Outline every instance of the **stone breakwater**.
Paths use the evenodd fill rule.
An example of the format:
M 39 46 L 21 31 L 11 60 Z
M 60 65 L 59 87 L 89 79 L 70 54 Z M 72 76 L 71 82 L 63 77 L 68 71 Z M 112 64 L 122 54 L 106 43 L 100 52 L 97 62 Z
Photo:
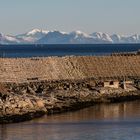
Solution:
M 31 58 L 22 58 L 14 59 L 4 58 L 0 58 L 0 123 L 19 122 L 29 120 L 36 117 L 39 117 L 45 114 L 49 114 L 58 113 L 66 111 L 75 110 L 85 107 L 93 105 L 97 103 L 103 103 L 118 102 L 127 100 L 140 99 L 140 84 L 139 80 L 140 74 L 140 55 L 135 56 L 114 56 L 94 57 L 90 56 L 80 57 L 67 57 Z M 110 88 L 112 87 L 112 81 L 118 80 L 118 88 Z M 123 81 L 124 79 L 129 81 L 128 82 L 127 88 L 122 87 Z M 105 87 L 105 82 L 110 83 L 111 85 L 110 87 Z
M 104 103 L 117 102 L 131 100 L 140 98 L 140 91 L 136 88 L 131 86 L 125 90 L 121 88 L 117 89 L 106 88 L 100 87 L 96 87 L 96 88 L 89 84 L 89 81 L 77 81 L 79 82 L 71 81 L 58 81 L 56 82 L 39 82 L 16 84 L 11 83 L 6 85 L 7 93 L 5 93 L 1 91 L 0 98 L 0 123 L 4 123 L 17 122 L 29 120 L 46 114 L 50 114 L 59 113 L 67 111 L 71 111 L 97 104 L 98 103 Z
M 0 82 L 24 83 L 28 82 L 37 81 L 47 81 L 68 80 L 78 80 L 90 78 L 98 79 L 109 78 L 113 79 L 116 78 L 122 78 L 126 77 L 131 78 L 136 78 L 140 77 L 140 55 L 135 55 L 137 56 L 104 56 L 100 57 L 90 56 L 80 56 L 62 57 L 58 57 L 36 58 L 12 58 L 14 59 L 6 58 L 0 58 Z
M 22 95 L 20 95 L 12 93 L 2 93 L 1 91 L 0 96 L 0 123 L 20 122 L 22 121 L 29 120 L 36 117 L 39 117 L 45 114 L 46 113 L 46 109 L 43 103 L 42 99 L 41 99 L 36 96 L 26 94 Z

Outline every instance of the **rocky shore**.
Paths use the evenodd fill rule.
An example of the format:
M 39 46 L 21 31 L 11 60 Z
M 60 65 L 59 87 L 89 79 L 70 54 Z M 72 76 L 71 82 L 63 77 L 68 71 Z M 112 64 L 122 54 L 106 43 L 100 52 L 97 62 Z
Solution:
M 99 103 L 104 103 L 117 102 L 131 100 L 140 98 L 140 54 L 119 54 L 111 56 L 77 56 L 55 57 L 33 58 L 0 58 L 0 123 L 4 123 L 19 122 L 24 121 L 47 114 L 60 113 L 66 111 L 75 110 L 89 106 Z
M 44 105 L 44 103 L 42 99 L 36 96 L 31 95 L 27 94 L 21 94 L 23 95 L 16 94 L 12 92 L 8 92 L 4 86 L 2 84 L 0 87 L 0 123 L 6 123 L 19 122 L 29 120 L 36 117 L 39 117 L 45 114 L 47 111 Z
M 8 123 L 19 122 L 29 120 L 38 117 L 40 117 L 46 114 L 48 115 L 51 114 L 64 112 L 68 111 L 77 110 L 85 107 L 94 105 L 98 103 L 105 103 L 118 102 L 137 99 L 140 99 L 140 93 L 139 89 L 133 86 L 131 86 L 125 90 L 121 88 L 116 89 L 114 88 L 94 87 L 89 84 L 89 82 L 85 81 L 72 82 L 68 81 L 58 81 L 54 82 L 38 82 L 19 84 L 12 83 L 10 84 L 1 84 L 0 89 L 0 123 Z

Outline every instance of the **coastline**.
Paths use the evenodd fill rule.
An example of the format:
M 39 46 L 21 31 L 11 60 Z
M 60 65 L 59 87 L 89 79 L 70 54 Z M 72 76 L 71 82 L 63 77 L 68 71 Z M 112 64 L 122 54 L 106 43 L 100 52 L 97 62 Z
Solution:
M 90 56 L 81 56 L 59 57 L 37 58 L 18 58 L 14 59 L 6 58 L 0 58 L 0 62 L 1 67 L 0 72 L 0 123 L 9 123 L 20 122 L 30 120 L 37 117 L 40 117 L 46 114 L 48 115 L 56 113 L 61 113 L 63 112 L 77 110 L 86 107 L 94 105 L 98 103 L 110 103 L 126 101 L 140 99 L 140 70 L 139 72 L 140 64 L 140 55 L 126 54 L 128 55 L 104 56 L 100 57 Z
M 12 85 L 8 85 L 7 88 L 12 86 L 14 87 L 14 91 L 10 90 L 8 96 L 5 92 L 2 96 L 7 95 L 3 101 L 1 99 L 0 106 L 1 107 L 0 114 L 0 122 L 1 124 L 8 123 L 15 123 L 30 120 L 44 115 L 48 115 L 70 111 L 74 111 L 80 109 L 102 103 L 113 103 L 117 102 L 130 101 L 140 99 L 140 90 L 134 87 L 128 88 L 130 89 L 125 90 L 121 88 L 117 89 L 105 88 L 93 88 L 79 85 L 79 80 L 77 84 L 81 87 L 74 88 L 76 87 L 76 82 L 74 87 L 69 88 L 65 89 L 66 88 L 60 90 L 56 89 L 50 90 L 42 89 L 47 91 L 46 93 L 40 92 L 40 94 L 39 94 L 33 90 L 32 86 L 40 85 L 40 83 L 29 83 L 25 85 L 26 84 L 20 84 L 16 86 L 16 87 Z M 59 84 L 58 80 L 58 86 L 61 82 Z M 41 85 L 45 85 L 45 82 L 44 84 Z M 83 80 L 82 83 L 83 85 Z

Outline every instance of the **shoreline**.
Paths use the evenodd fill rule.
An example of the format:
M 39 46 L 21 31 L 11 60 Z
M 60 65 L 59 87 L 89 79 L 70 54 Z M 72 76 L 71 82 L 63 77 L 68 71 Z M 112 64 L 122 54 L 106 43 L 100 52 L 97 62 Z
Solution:
M 36 58 L 20 58 L 14 59 L 6 58 L 0 58 L 0 119 L 0 123 L 6 123 L 19 122 L 33 119 L 34 118 L 43 116 L 45 114 L 51 114 L 58 113 L 75 110 L 89 106 L 99 103 L 108 103 L 124 101 L 131 100 L 140 99 L 140 55 L 126 54 L 120 54 L 113 56 L 103 56 L 99 57 L 93 56 L 74 56 L 58 57 Z
M 10 115 L 6 116 L 0 117 L 0 126 L 1 124 L 5 124 L 18 123 L 28 121 L 38 118 L 40 118 L 46 115 L 48 116 L 57 114 L 61 114 L 63 113 L 77 111 L 81 109 L 83 109 L 89 107 L 96 106 L 94 105 L 106 103 L 109 104 L 125 102 L 129 101 L 133 101 L 140 100 L 140 92 L 139 95 L 131 95 L 123 96 L 123 99 L 122 97 L 114 98 L 116 97 L 112 98 L 114 100 L 102 101 L 102 98 L 101 100 L 96 102 L 97 101 L 89 102 L 80 102 L 72 105 L 68 107 L 69 106 L 61 108 L 54 107 L 54 108 L 49 110 L 49 108 L 46 114 L 46 111 L 42 111 L 42 110 L 34 112 L 28 112 L 25 114 L 19 115 L 15 114 L 17 115 L 8 116 Z
M 21 84 L 17 85 L 16 87 L 12 85 L 8 85 L 7 88 L 13 86 L 14 90 L 8 90 L 10 94 L 4 93 L 3 96 L 7 95 L 7 97 L 5 97 L 5 102 L 3 99 L 3 104 L 4 108 L 0 110 L 0 124 L 12 123 L 16 123 L 31 120 L 35 118 L 41 117 L 44 115 L 50 115 L 64 113 L 62 112 L 74 111 L 87 107 L 94 106 L 95 104 L 106 103 L 114 103 L 118 102 L 131 101 L 135 100 L 140 99 L 140 90 L 134 87 L 132 87 L 129 89 L 125 90 L 121 88 L 117 89 L 107 88 L 99 88 L 91 89 L 91 87 L 86 87 L 76 88 L 72 87 L 67 89 L 63 89 L 49 90 L 45 93 L 39 94 L 32 89 L 31 88 L 34 84 L 34 86 L 38 83 L 26 83 L 26 86 Z M 2 105 L 0 101 L 0 108 L 1 106 Z M 9 108 L 6 110 L 4 109 Z M 46 90 L 45 87 L 44 90 Z M 79 85 L 79 80 L 78 83 Z M 60 84 L 59 82 L 58 85 Z

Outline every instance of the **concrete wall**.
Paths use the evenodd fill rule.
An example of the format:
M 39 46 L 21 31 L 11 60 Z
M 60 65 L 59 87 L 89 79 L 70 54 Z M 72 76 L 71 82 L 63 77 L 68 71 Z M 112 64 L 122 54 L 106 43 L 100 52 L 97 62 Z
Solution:
M 104 87 L 115 88 L 119 88 L 119 82 L 117 81 L 107 81 L 109 82 L 104 82 Z

